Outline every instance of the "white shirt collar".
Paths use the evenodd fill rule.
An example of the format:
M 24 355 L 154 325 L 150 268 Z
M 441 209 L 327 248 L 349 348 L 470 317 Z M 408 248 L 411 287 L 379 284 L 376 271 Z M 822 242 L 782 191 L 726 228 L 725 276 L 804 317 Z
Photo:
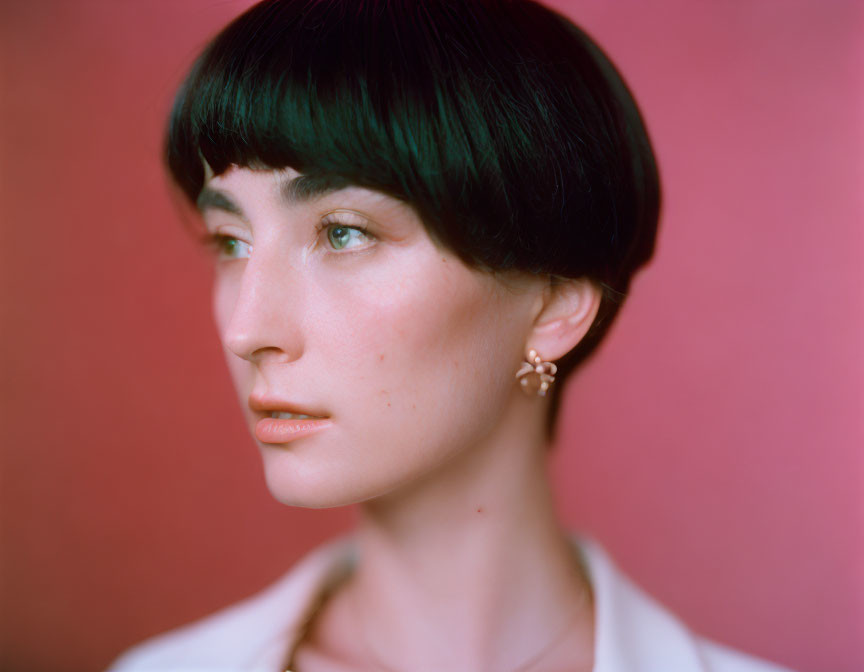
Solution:
M 315 612 L 327 590 L 343 578 L 356 563 L 356 549 L 353 534 L 335 538 L 313 550 L 280 579 L 259 593 L 196 622 L 153 638 L 129 650 L 112 665 L 108 672 L 152 671 L 171 672 L 235 671 L 240 672 L 278 672 L 301 638 L 306 622 Z M 671 613 L 629 580 L 595 541 L 573 534 L 570 540 L 587 573 L 593 589 L 595 608 L 595 672 L 775 672 L 783 669 L 695 636 Z

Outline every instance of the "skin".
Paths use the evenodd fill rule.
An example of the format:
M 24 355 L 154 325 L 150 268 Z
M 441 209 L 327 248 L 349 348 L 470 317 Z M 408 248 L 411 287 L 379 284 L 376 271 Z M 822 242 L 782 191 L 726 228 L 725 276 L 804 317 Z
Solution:
M 329 429 L 282 446 L 258 442 L 269 492 L 286 505 L 317 508 L 357 504 L 359 567 L 318 611 L 307 638 L 296 648 L 293 665 L 303 672 L 372 669 L 480 671 L 511 671 L 555 641 L 533 670 L 591 670 L 593 655 L 593 616 L 590 589 L 557 519 L 547 475 L 543 421 L 547 399 L 523 394 L 514 374 L 532 347 L 548 362 L 559 358 L 579 342 L 595 317 L 601 294 L 591 282 L 575 280 L 552 286 L 548 277 L 515 274 L 500 278 L 468 269 L 453 253 L 434 244 L 410 205 L 375 191 L 350 187 L 312 198 L 285 200 L 282 186 L 299 173 L 233 167 L 217 177 L 208 171 L 207 191 L 220 197 L 201 212 L 209 232 L 233 238 L 214 259 L 213 313 L 238 398 L 252 430 L 259 416 L 248 407 L 249 394 L 269 394 L 324 411 L 334 423 Z M 365 226 L 367 234 L 332 229 Z

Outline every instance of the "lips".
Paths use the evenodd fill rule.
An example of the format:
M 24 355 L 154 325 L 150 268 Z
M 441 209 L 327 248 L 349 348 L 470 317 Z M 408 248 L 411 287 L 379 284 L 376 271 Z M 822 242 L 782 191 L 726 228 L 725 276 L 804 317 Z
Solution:
M 263 443 L 272 444 L 285 444 L 308 435 L 314 434 L 329 427 L 333 424 L 325 410 L 312 405 L 265 395 L 249 395 L 249 407 L 258 417 L 254 430 L 255 437 Z M 310 418 L 297 419 L 275 418 L 271 415 L 276 412 L 310 416 Z
M 311 405 L 283 399 L 271 396 L 251 395 L 249 398 L 249 406 L 251 410 L 265 415 L 265 417 L 275 412 L 280 412 L 310 416 L 314 419 L 319 419 L 328 418 L 329 416 L 325 410 Z
M 268 417 L 264 417 L 257 422 L 255 428 L 255 435 L 261 443 L 274 444 L 285 444 L 300 438 L 317 433 L 333 425 L 332 421 L 328 419 L 276 419 Z

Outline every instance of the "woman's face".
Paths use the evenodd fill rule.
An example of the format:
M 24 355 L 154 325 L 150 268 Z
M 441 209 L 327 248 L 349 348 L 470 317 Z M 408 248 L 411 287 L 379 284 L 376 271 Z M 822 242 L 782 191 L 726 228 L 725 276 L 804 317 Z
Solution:
M 207 181 L 199 203 L 209 233 L 223 236 L 216 249 L 213 295 L 214 315 L 236 391 L 254 437 L 256 424 L 271 413 L 250 408 L 250 396 L 274 399 L 330 418 L 326 429 L 285 443 L 267 443 L 256 437 L 269 489 L 278 500 L 295 506 L 322 507 L 350 504 L 388 493 L 430 475 L 458 452 L 470 450 L 499 424 L 516 388 L 514 374 L 522 359 L 541 284 L 525 276 L 505 285 L 491 276 L 470 270 L 451 253 L 434 245 L 413 208 L 391 197 L 356 186 L 304 197 L 288 186 L 299 174 L 293 170 L 255 170 L 234 167 Z

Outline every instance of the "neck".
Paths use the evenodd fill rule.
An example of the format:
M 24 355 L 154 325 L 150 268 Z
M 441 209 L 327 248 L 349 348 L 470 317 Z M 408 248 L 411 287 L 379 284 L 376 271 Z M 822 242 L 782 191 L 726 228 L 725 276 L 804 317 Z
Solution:
M 505 422 L 482 442 L 461 452 L 428 478 L 360 505 L 356 537 L 359 563 L 347 589 L 366 642 L 375 655 L 391 669 L 433 670 L 513 670 L 530 659 L 570 623 L 566 640 L 546 661 L 589 662 L 592 655 L 593 629 L 588 585 L 557 518 L 547 472 L 547 450 L 544 442 L 542 406 L 517 403 Z

